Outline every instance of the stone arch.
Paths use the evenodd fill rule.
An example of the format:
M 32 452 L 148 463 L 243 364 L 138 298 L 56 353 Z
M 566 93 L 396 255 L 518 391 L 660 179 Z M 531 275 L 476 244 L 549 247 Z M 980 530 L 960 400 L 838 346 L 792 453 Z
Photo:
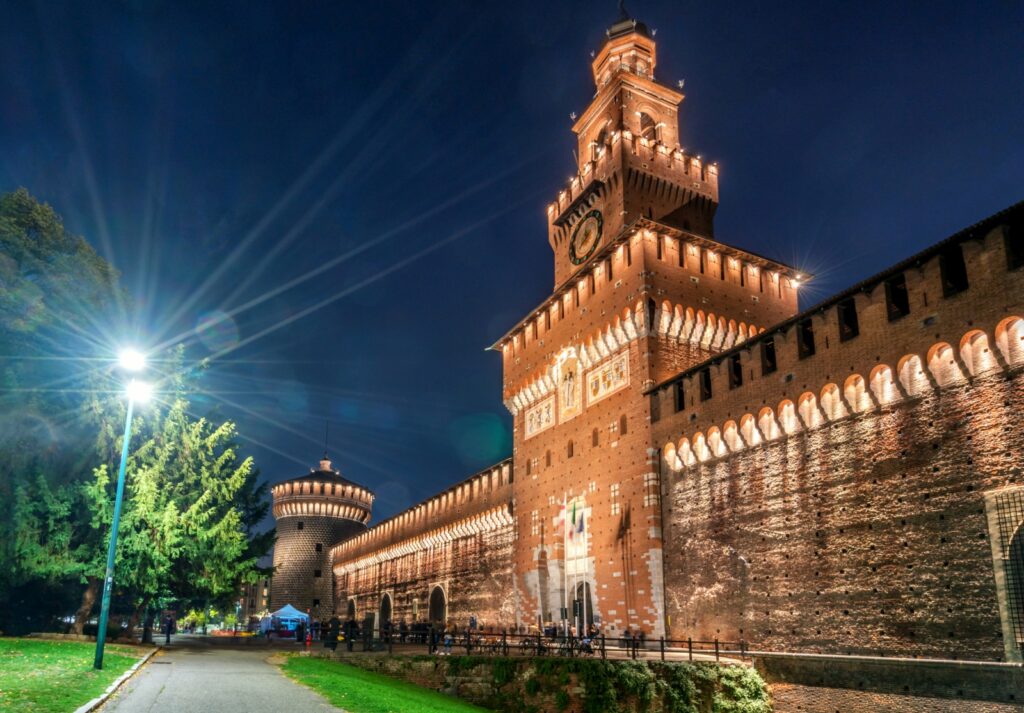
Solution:
M 976 376 L 990 370 L 998 368 L 998 364 L 990 348 L 988 337 L 981 329 L 975 329 L 965 334 L 960 340 L 960 355 L 970 374 Z
M 778 420 L 783 430 L 788 436 L 797 433 L 801 430 L 801 425 L 798 418 L 796 408 L 793 402 L 788 399 L 784 399 L 779 405 L 777 410 Z
M 897 373 L 899 380 L 907 394 L 911 396 L 920 396 L 927 392 L 930 387 L 929 379 L 924 370 L 921 358 L 916 354 L 909 354 L 904 356 L 897 362 Z
M 935 344 L 929 349 L 927 357 L 927 365 L 937 384 L 941 387 L 947 387 L 962 382 L 964 377 L 957 364 L 953 348 L 947 342 L 940 342 Z
M 697 461 L 689 439 L 684 436 L 679 441 L 677 445 L 677 458 L 683 467 L 694 465 Z
M 842 399 L 838 386 L 834 383 L 829 383 L 824 386 L 820 393 L 820 404 L 826 418 L 830 421 L 836 421 L 848 415 L 846 407 Z
M 729 451 L 735 452 L 740 450 L 745 446 L 740 436 L 737 424 L 734 420 L 729 420 L 723 425 L 722 436 L 724 442 Z
M 825 421 L 819 409 L 817 397 L 811 392 L 804 392 L 798 399 L 798 413 L 804 425 L 808 428 L 814 428 L 822 425 Z
M 876 400 L 881 406 L 899 400 L 901 396 L 899 389 L 895 381 L 892 369 L 888 364 L 878 364 L 871 371 L 869 377 L 869 386 Z
M 758 418 L 758 424 L 763 435 L 768 440 L 773 440 L 781 436 L 782 433 L 774 412 L 771 408 L 766 406 L 759 411 Z
M 712 426 L 707 431 L 707 444 L 713 458 L 714 457 L 720 457 L 728 455 L 728 451 L 722 437 L 720 429 L 716 426 Z
M 724 347 L 728 333 L 727 323 L 724 317 L 720 316 L 718 318 L 718 327 L 716 332 L 714 345 L 720 349 Z
M 748 445 L 753 446 L 760 444 L 762 440 L 761 435 L 757 427 L 755 418 L 752 414 L 748 413 L 741 417 L 739 428 L 741 434 L 743 438 Z
M 429 598 L 428 611 L 428 619 L 431 623 L 438 624 L 444 624 L 447 620 L 447 595 L 444 589 L 441 585 L 435 585 L 431 590 Z
M 1000 321 L 995 330 L 995 341 L 1007 364 L 1012 367 L 1024 363 L 1024 318 L 1017 316 L 1012 316 Z
M 663 447 L 662 451 L 665 464 L 673 471 L 678 471 L 682 469 L 683 464 L 677 452 L 675 444 L 670 442 Z
M 869 410 L 872 404 L 868 395 L 864 378 L 859 374 L 853 374 L 846 379 L 844 386 L 844 396 L 849 407 L 855 413 L 862 413 Z
M 703 433 L 699 432 L 694 435 L 692 442 L 692 448 L 695 456 L 698 461 L 703 462 L 709 460 L 712 456 Z

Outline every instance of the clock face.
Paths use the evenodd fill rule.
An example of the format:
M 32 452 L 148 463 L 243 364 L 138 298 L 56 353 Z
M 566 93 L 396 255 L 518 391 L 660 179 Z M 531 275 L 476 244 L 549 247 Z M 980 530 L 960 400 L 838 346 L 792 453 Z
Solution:
M 578 265 L 589 259 L 599 245 L 603 228 L 603 218 L 601 212 L 597 209 L 589 211 L 576 226 L 569 247 L 569 255 L 572 262 Z

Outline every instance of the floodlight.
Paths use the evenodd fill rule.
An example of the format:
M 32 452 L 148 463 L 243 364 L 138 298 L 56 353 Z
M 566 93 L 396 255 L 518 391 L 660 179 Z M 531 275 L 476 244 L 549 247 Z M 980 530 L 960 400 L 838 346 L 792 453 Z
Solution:
M 121 367 L 128 371 L 138 372 L 145 368 L 146 364 L 146 356 L 136 349 L 128 348 L 121 351 L 118 356 L 118 361 Z

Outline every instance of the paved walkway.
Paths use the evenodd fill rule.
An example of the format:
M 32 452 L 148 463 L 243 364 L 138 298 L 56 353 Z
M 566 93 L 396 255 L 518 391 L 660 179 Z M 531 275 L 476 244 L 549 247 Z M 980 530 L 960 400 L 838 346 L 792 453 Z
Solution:
M 155 656 L 100 709 L 102 713 L 277 713 L 288 712 L 342 713 L 313 691 L 286 678 L 276 666 L 266 661 L 275 654 L 275 649 L 265 646 L 253 646 L 210 638 L 184 635 L 172 637 L 172 645 Z

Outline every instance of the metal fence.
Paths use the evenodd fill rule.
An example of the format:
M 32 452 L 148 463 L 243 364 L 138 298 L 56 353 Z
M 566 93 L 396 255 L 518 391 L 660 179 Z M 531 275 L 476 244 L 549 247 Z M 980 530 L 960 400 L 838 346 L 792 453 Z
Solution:
M 445 655 L 548 656 L 573 658 L 582 657 L 625 659 L 695 660 L 750 659 L 750 650 L 747 641 L 696 640 L 689 638 L 684 640 L 627 638 L 612 638 L 599 635 L 592 638 L 583 638 L 567 635 L 462 632 L 455 634 L 434 630 L 433 631 L 368 635 L 357 635 L 348 639 L 342 638 L 334 644 L 328 640 L 313 642 L 312 645 L 353 652 L 421 653 Z

